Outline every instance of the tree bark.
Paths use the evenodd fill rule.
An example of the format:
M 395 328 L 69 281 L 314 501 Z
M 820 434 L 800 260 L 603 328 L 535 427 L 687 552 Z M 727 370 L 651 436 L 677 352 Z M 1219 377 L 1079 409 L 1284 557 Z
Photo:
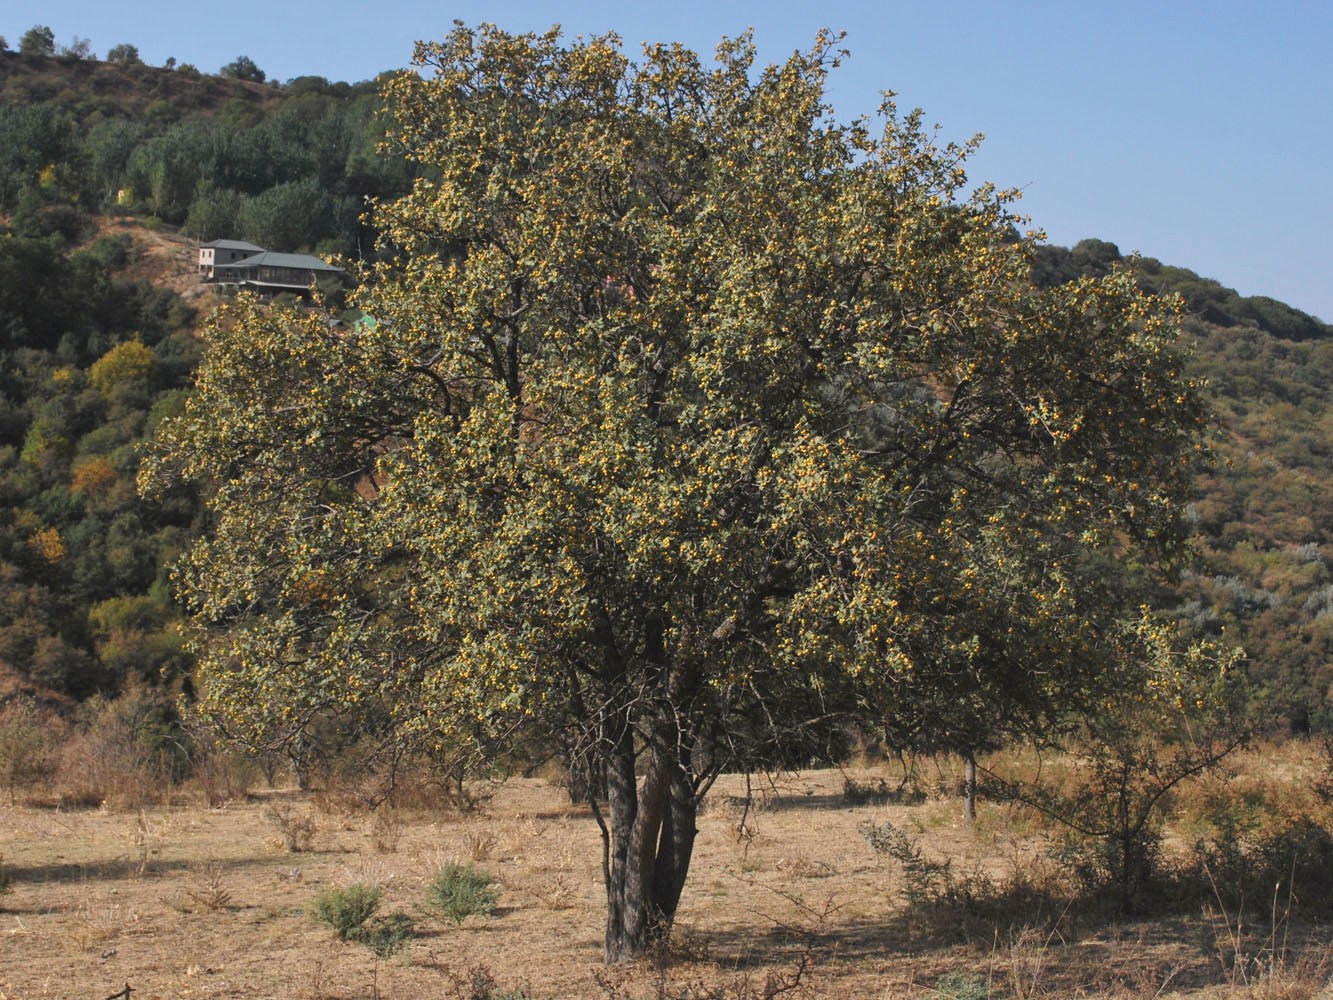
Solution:
M 636 959 L 669 934 L 687 876 L 696 834 L 697 802 L 687 774 L 676 761 L 665 755 L 653 759 L 640 787 L 633 781 L 633 759 L 616 761 L 608 770 L 609 843 L 608 862 L 605 874 L 608 903 L 604 958 L 609 965 Z
M 969 825 L 975 822 L 976 816 L 976 796 L 977 784 L 975 755 L 970 749 L 963 752 L 964 766 L 964 779 L 963 786 L 964 808 L 964 819 Z

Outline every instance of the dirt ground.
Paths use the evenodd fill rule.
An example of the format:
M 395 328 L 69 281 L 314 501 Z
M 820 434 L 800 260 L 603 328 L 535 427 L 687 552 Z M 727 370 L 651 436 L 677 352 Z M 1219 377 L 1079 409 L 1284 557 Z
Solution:
M 1041 867 L 1040 844 L 1006 807 L 985 805 L 975 828 L 963 825 L 957 802 L 946 797 L 916 805 L 856 804 L 844 794 L 848 777 L 869 789 L 889 774 L 830 770 L 792 775 L 757 785 L 747 813 L 745 779 L 725 775 L 711 792 L 675 933 L 665 956 L 610 971 L 599 963 L 604 902 L 599 831 L 585 808 L 570 806 L 563 790 L 541 779 L 512 779 L 499 786 L 480 814 L 400 812 L 394 824 L 366 813 L 322 811 L 297 791 L 264 792 L 217 809 L 186 805 L 128 813 L 0 807 L 0 851 L 12 891 L 0 898 L 0 998 L 105 998 L 132 986 L 134 1000 L 165 998 L 666 997 L 767 996 L 801 969 L 794 996 L 874 998 L 961 995 L 959 981 L 1006 996 L 1142 996 L 1215 987 L 1220 983 L 1216 927 L 1188 920 L 1085 926 L 1070 912 L 1014 912 L 989 927 L 919 926 L 905 913 L 897 864 L 873 853 L 859 827 L 890 820 L 913 833 L 932 856 L 953 858 L 956 868 L 1006 878 Z M 362 944 L 342 942 L 309 915 L 320 888 L 370 883 L 383 889 L 382 912 L 404 911 L 416 919 L 416 934 L 401 953 L 382 961 Z M 443 862 L 469 859 L 496 876 L 503 889 L 496 913 L 454 926 L 424 908 L 425 886 Z M 310 850 L 287 851 L 277 816 L 314 825 Z

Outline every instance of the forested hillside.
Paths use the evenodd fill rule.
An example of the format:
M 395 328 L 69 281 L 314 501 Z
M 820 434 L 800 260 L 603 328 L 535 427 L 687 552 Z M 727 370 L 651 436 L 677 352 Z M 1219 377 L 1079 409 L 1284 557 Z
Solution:
M 166 263 L 148 252 L 152 233 L 180 234 L 188 242 L 231 236 L 277 250 L 364 256 L 375 241 L 360 219 L 366 197 L 399 194 L 410 180 L 405 162 L 377 152 L 377 86 L 303 78 L 278 85 L 123 62 L 0 53 L 0 622 L 0 676 L 73 699 L 122 689 L 128 682 L 185 685 L 191 667 L 176 635 L 167 566 L 199 524 L 197 507 L 187 494 L 148 504 L 133 489 L 140 446 L 163 417 L 179 410 L 200 350 L 194 331 L 199 312 L 213 302 L 183 279 L 184 255 Z M 1148 290 L 1182 296 L 1197 369 L 1212 384 L 1219 423 L 1217 461 L 1198 472 L 1198 553 L 1177 590 L 1158 599 L 1206 633 L 1233 638 L 1248 650 L 1265 718 L 1276 729 L 1333 731 L 1333 514 L 1323 502 L 1333 491 L 1333 327 L 1269 298 L 1241 296 L 1190 271 L 1148 259 L 1124 259 L 1114 245 L 1090 239 L 1073 248 L 1044 247 L 1034 267 L 1045 284 L 1128 265 Z
M 191 67 L 154 68 L 127 57 L 115 63 L 71 56 L 0 54 L 0 511 L 0 697 L 16 679 L 51 696 L 116 692 L 131 683 L 180 685 L 190 671 L 176 630 L 167 567 L 196 523 L 196 507 L 186 495 L 149 505 L 135 495 L 139 448 L 163 417 L 179 409 L 199 354 L 194 322 L 213 299 L 193 278 L 192 243 L 220 237 L 244 238 L 270 249 L 354 256 L 374 243 L 360 221 L 366 196 L 395 193 L 406 183 L 405 167 L 377 154 L 377 87 L 306 78 L 279 85 L 200 73 Z
M 1055 282 L 1121 265 L 1132 267 L 1145 289 L 1181 297 L 1185 313 L 1185 338 L 1194 348 L 1194 368 L 1210 383 L 1218 425 L 1216 460 L 1198 473 L 1195 511 L 1199 533 L 1197 559 L 1174 593 L 1160 598 L 1204 632 L 1239 642 L 1247 651 L 1261 706 L 1260 724 L 1279 730 L 1333 732 L 1333 580 L 1328 569 L 1333 550 L 1333 440 L 1333 326 L 1268 297 L 1243 297 L 1216 282 L 1150 258 L 1123 258 L 1115 245 L 1091 238 L 1073 248 L 1045 247 L 1035 266 L 1039 281 Z
M 12 214 L 11 227 L 18 235 L 80 237 L 90 212 L 146 215 L 181 228 L 195 239 L 240 238 L 276 251 L 355 255 L 371 243 L 360 222 L 366 197 L 402 191 L 407 179 L 404 163 L 377 155 L 377 84 L 332 83 L 319 77 L 298 78 L 280 86 L 227 77 L 202 75 L 188 67 L 167 70 L 134 63 L 103 63 L 88 59 L 0 54 L 0 211 Z

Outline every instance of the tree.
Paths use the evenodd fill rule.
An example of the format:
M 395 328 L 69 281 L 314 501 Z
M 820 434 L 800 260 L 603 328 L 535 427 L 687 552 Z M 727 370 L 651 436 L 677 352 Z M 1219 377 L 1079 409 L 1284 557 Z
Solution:
M 36 25 L 31 28 L 21 37 L 19 50 L 20 54 L 27 56 L 53 56 L 56 50 L 54 34 L 50 26 Z
M 142 65 L 140 54 L 136 46 L 126 43 L 122 43 L 112 46 L 107 53 L 107 61 L 127 65 Z
M 919 116 L 882 107 L 882 134 L 834 120 L 822 97 L 837 40 L 759 71 L 748 36 L 719 45 L 714 68 L 680 46 L 651 46 L 634 65 L 612 37 L 576 41 L 461 27 L 416 54 L 433 79 L 406 73 L 387 82 L 396 145 L 422 169 L 411 193 L 377 212 L 391 259 L 365 272 L 355 303 L 375 320 L 333 331 L 319 315 L 238 300 L 213 319 L 195 393 L 182 419 L 167 422 L 142 484 L 150 491 L 183 478 L 206 490 L 215 528 L 178 570 L 195 627 L 205 707 L 241 740 L 271 746 L 331 717 L 375 719 L 378 735 L 420 748 L 558 746 L 605 777 L 606 801 L 589 800 L 603 834 L 607 960 L 633 958 L 669 930 L 690 866 L 699 802 L 721 769 L 754 767 L 777 745 L 831 719 L 893 718 L 897 727 L 985 695 L 995 729 L 1057 716 L 1124 683 L 1115 665 L 1134 632 L 1096 555 L 1155 567 L 1180 550 L 1181 504 L 1203 410 L 1175 355 L 1175 316 L 1141 295 L 1125 272 L 1040 291 L 1030 282 L 1034 237 L 1014 239 L 1007 201 L 988 187 L 964 197 L 966 147 L 938 146 Z
M 262 83 L 266 80 L 266 75 L 249 56 L 242 55 L 232 62 L 223 66 L 220 71 L 220 75 L 237 79 Z
M 92 52 L 90 40 L 75 35 L 68 46 L 62 46 L 59 53 L 62 58 L 70 60 L 79 61 L 94 59 L 96 55 Z

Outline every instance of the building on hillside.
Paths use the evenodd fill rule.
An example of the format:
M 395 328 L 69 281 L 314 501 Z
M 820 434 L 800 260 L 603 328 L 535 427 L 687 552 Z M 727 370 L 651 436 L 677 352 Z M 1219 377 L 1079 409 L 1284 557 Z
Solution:
M 198 266 L 199 274 L 207 280 L 215 280 L 215 269 L 219 266 L 230 264 L 264 252 L 264 249 L 247 242 L 231 240 L 215 240 L 199 246 Z
M 339 278 L 344 272 L 315 256 L 300 254 L 290 254 L 261 251 L 226 264 L 218 263 L 213 266 L 210 280 L 216 283 L 252 290 L 261 295 L 270 295 L 285 292 L 303 293 L 309 291 L 319 280 Z

